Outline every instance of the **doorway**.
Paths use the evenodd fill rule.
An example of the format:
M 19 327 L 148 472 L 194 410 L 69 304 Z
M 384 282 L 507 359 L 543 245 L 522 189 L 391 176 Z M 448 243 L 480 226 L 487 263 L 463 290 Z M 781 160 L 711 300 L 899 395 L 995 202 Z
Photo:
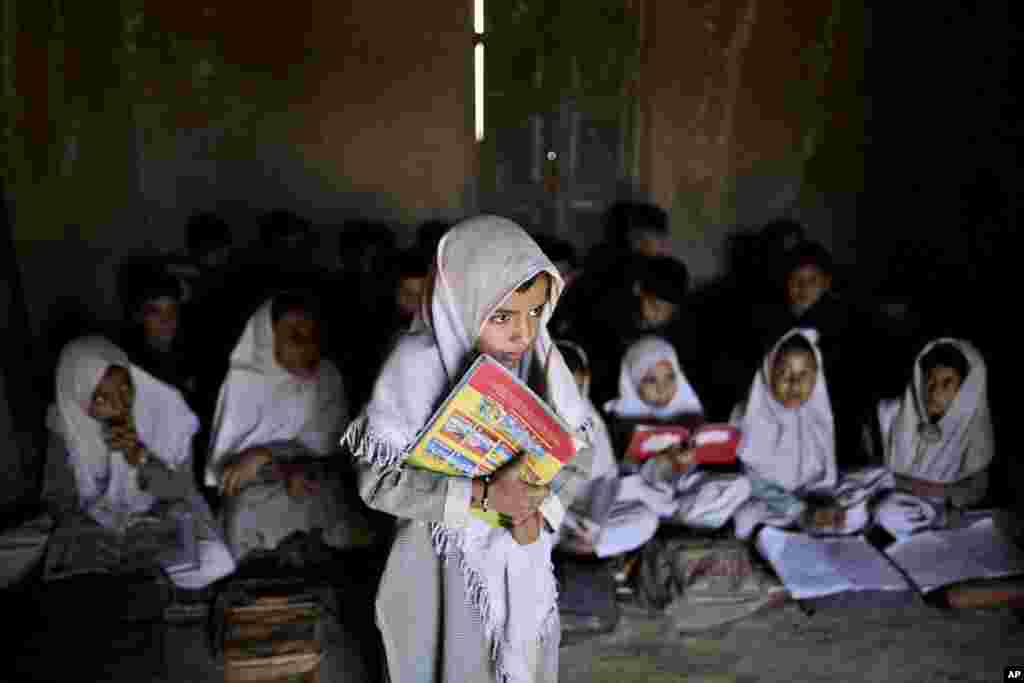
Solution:
M 507 216 L 534 231 L 568 240 L 581 254 L 603 238 L 602 213 L 617 199 L 635 198 L 635 79 L 640 29 L 637 11 L 625 0 L 529 0 L 477 2 L 476 8 L 485 12 L 484 26 L 477 25 L 477 41 L 485 46 L 483 105 L 486 111 L 480 144 L 480 210 Z

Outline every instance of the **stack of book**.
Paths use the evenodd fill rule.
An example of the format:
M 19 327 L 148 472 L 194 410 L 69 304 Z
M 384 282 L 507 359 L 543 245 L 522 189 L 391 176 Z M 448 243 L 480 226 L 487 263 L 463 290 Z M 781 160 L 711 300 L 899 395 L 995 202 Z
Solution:
M 314 592 L 286 586 L 285 589 L 248 591 L 232 595 L 220 610 L 218 638 L 225 668 L 225 681 L 304 681 L 312 683 L 318 680 L 323 656 L 323 622 L 324 612 L 321 598 Z

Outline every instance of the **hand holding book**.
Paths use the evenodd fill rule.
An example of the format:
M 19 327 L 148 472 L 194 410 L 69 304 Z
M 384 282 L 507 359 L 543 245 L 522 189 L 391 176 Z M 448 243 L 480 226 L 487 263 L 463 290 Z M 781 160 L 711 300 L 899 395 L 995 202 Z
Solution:
M 577 452 L 572 430 L 533 390 L 488 355 L 480 355 L 419 434 L 403 464 L 474 480 L 472 514 L 494 527 L 513 529 L 528 522 L 551 492 L 559 488 L 558 475 Z M 487 484 L 487 510 L 483 509 L 485 477 L 490 478 Z M 529 532 L 522 539 L 533 538 Z
M 487 490 L 488 509 L 496 511 L 514 527 L 526 522 L 537 510 L 550 493 L 550 486 L 531 484 L 524 475 L 525 467 L 522 456 L 518 456 L 498 469 L 492 478 Z M 474 487 L 482 489 L 481 485 Z

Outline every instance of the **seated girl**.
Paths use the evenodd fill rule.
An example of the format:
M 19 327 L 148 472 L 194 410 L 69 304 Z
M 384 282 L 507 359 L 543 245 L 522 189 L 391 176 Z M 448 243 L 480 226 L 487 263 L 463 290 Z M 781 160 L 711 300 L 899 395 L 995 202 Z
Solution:
M 751 499 L 735 512 L 736 532 L 740 538 L 749 538 L 762 523 L 785 528 L 802 522 L 824 532 L 842 530 L 847 523 L 844 512 L 830 502 L 813 502 L 817 499 L 829 501 L 841 494 L 859 498 L 858 487 L 866 493 L 879 485 L 881 470 L 855 472 L 840 486 L 837 464 L 834 420 L 816 332 L 812 330 L 795 329 L 785 334 L 767 355 L 760 370 L 755 376 L 747 401 L 737 406 L 731 419 L 743 433 L 738 456 L 751 482 Z
M 904 536 L 920 528 L 941 524 L 947 510 L 969 507 L 981 501 L 987 492 L 987 470 L 994 454 L 993 428 L 988 406 L 986 368 L 983 358 L 971 344 L 959 339 L 939 339 L 928 344 L 916 359 L 912 379 L 901 400 L 884 401 L 879 404 L 878 415 L 883 440 L 885 465 L 894 473 L 898 492 L 886 498 L 877 510 L 879 522 L 894 536 Z
M 177 509 L 188 510 L 199 523 L 199 568 L 171 574 L 174 584 L 186 589 L 199 589 L 234 571 L 235 564 L 216 527 L 211 513 L 192 479 L 192 442 L 199 422 L 178 392 L 131 363 L 123 352 L 103 337 L 85 337 L 69 343 L 61 353 L 56 375 L 57 404 L 50 409 L 48 424 L 52 434 L 48 458 L 51 463 L 67 462 L 73 471 L 78 507 L 101 526 L 123 533 L 142 515 L 152 516 Z
M 681 524 L 703 528 L 720 528 L 729 520 L 735 509 L 749 497 L 749 483 L 745 478 L 730 474 L 716 474 L 694 465 L 692 452 L 677 446 L 668 449 L 643 463 L 638 475 L 624 478 L 620 495 L 625 500 L 641 500 L 661 518 Z M 679 423 L 692 428 L 703 422 L 703 409 L 699 399 L 680 368 L 674 347 L 659 337 L 645 337 L 634 343 L 624 357 L 620 374 L 618 399 L 608 402 L 604 407 L 615 422 L 623 449 L 637 424 Z M 634 468 L 626 463 L 624 470 Z
M 572 342 L 558 341 L 557 345 L 575 379 L 592 421 L 591 440 L 593 459 L 587 481 L 580 484 L 575 498 L 566 513 L 559 535 L 559 548 L 572 553 L 606 558 L 628 552 L 643 545 L 654 535 L 658 525 L 658 516 L 642 501 L 618 501 L 618 494 L 620 482 L 619 469 L 606 424 L 589 397 L 590 373 L 587 356 L 582 348 Z
M 347 408 L 342 380 L 334 364 L 321 357 L 320 322 L 315 301 L 300 293 L 283 293 L 267 301 L 251 318 L 231 355 L 230 368 L 220 391 L 212 431 L 211 452 L 205 475 L 206 485 L 218 487 L 225 497 L 222 513 L 229 545 L 238 561 L 253 551 L 274 551 L 280 542 L 295 533 L 320 529 L 326 545 L 342 548 L 366 528 L 354 523 L 360 515 L 347 507 L 335 472 L 327 469 L 339 437 L 347 422 Z

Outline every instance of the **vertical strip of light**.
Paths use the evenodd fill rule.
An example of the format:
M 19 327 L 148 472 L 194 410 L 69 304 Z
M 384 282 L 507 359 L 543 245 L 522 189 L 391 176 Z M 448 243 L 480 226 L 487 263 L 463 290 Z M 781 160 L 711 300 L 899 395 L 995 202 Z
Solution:
M 474 56 L 474 85 L 475 89 L 474 96 L 475 100 L 474 104 L 475 138 L 477 142 L 482 142 L 484 135 L 484 102 L 485 98 L 484 87 L 484 49 L 483 37 L 485 25 L 484 20 L 484 0 L 474 0 L 474 31 L 475 35 Z

